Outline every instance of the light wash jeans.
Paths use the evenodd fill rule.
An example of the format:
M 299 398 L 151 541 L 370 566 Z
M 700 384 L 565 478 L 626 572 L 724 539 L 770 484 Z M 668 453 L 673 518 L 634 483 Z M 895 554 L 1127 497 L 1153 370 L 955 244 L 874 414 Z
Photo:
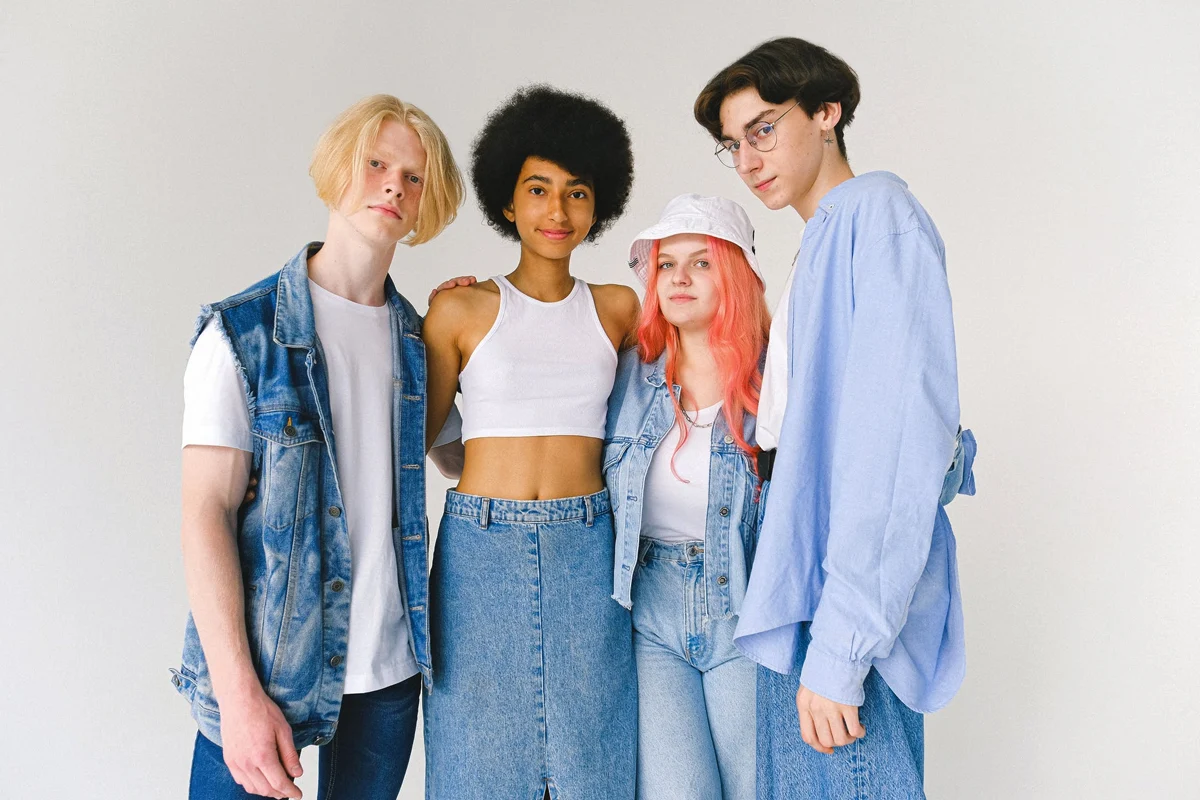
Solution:
M 797 641 L 796 666 L 792 675 L 781 675 L 759 666 L 758 689 L 758 797 L 764 800 L 923 800 L 923 716 L 905 706 L 886 684 L 876 669 L 872 668 L 864 682 L 865 698 L 858 717 L 868 734 L 848 746 L 834 748 L 833 755 L 820 754 L 802 741 L 795 702 L 803 659 L 811 639 L 808 622 L 803 624 Z
M 635 791 L 637 690 L 629 612 L 611 598 L 614 535 L 607 491 L 580 497 L 535 501 L 493 499 L 449 491 L 438 537 L 430 582 L 433 683 L 425 705 L 426 793 L 431 800 L 542 800 L 547 792 L 552 800 L 633 800 Z
M 716 619 L 706 614 L 703 541 L 669 544 L 643 539 L 633 582 L 634 649 L 638 678 L 638 800 L 751 800 L 755 795 L 755 664 L 739 654 L 731 642 L 737 618 Z

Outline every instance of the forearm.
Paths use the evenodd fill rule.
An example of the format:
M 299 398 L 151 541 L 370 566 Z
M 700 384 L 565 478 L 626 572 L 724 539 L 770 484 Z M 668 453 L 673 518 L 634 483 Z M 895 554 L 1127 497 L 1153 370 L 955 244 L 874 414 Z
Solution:
M 244 589 L 236 540 L 236 511 L 200 508 L 185 516 L 182 531 L 183 557 L 190 605 L 219 704 L 224 698 L 242 695 L 261 688 L 251 657 L 245 622 Z

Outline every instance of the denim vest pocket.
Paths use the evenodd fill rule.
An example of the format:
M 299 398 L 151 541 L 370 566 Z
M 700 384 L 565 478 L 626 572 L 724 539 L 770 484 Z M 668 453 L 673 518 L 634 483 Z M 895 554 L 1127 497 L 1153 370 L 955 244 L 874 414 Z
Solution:
M 317 422 L 297 411 L 283 410 L 258 413 L 251 429 L 261 454 L 260 499 L 263 525 L 278 531 L 285 530 L 316 511 L 319 505 L 317 497 L 307 498 L 303 496 L 303 487 L 314 482 L 307 480 L 310 471 L 318 469 L 321 453 L 324 447 L 324 438 Z

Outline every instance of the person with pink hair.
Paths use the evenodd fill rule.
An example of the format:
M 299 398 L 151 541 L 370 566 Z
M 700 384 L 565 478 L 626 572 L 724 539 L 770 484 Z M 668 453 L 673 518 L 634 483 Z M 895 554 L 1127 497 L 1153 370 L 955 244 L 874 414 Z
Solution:
M 638 797 L 647 800 L 662 798 L 752 798 L 755 793 L 755 664 L 737 651 L 732 638 L 750 572 L 761 506 L 754 433 L 765 348 L 770 322 L 753 242 L 754 231 L 743 208 L 728 199 L 687 194 L 670 201 L 659 222 L 639 235 L 632 245 L 630 265 L 646 287 L 638 330 L 638 347 L 623 352 L 609 404 L 603 469 L 613 508 L 617 540 L 613 598 L 632 611 L 638 686 Z

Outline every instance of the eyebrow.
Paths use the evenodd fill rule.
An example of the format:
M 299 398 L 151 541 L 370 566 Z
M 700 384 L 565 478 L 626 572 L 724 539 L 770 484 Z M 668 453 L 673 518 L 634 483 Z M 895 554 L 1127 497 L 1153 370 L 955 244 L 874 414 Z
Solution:
M 743 136 L 752 127 L 758 124 L 764 120 L 766 116 L 778 110 L 769 108 L 762 111 L 747 123 L 743 128 Z M 737 138 L 727 134 L 722 131 L 722 136 L 721 141 L 732 140 Z
M 567 182 L 567 186 L 584 186 L 588 188 L 594 188 L 591 182 L 582 178 L 573 178 Z M 544 176 L 534 174 L 526 177 L 522 183 L 526 183 L 532 181 L 537 181 L 548 184 L 553 183 L 550 179 Z
M 704 247 L 686 256 L 685 259 L 691 259 L 701 255 L 707 254 L 709 248 Z M 665 258 L 671 258 L 672 256 L 668 253 L 664 253 L 660 252 L 659 257 L 660 259 Z

